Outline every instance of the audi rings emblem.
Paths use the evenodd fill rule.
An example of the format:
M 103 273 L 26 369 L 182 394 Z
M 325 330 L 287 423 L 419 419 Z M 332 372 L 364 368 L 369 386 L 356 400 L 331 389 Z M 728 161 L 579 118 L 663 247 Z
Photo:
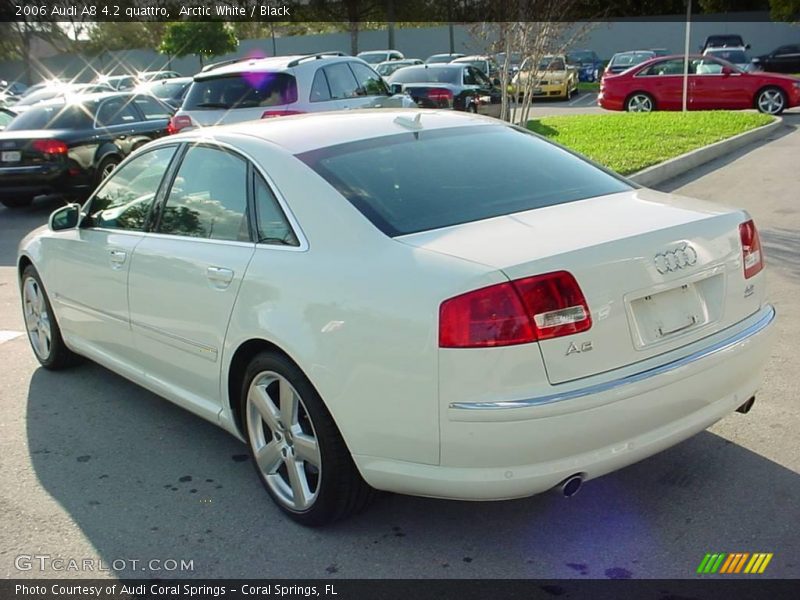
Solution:
M 654 258 L 654 262 L 657 270 L 662 275 L 682 269 L 693 266 L 697 263 L 698 256 L 696 251 L 690 244 L 685 244 L 675 249 L 659 253 Z

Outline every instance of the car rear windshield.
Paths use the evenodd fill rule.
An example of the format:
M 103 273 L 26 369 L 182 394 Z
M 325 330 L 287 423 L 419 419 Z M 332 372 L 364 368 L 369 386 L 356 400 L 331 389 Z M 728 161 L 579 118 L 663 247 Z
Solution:
M 626 182 L 536 135 L 505 125 L 479 125 L 399 134 L 324 148 L 297 155 L 300 159 L 332 185 L 381 231 L 392 237 L 424 231 L 555 205 L 632 189 Z
M 14 118 L 12 122 L 6 127 L 5 131 L 22 130 L 53 129 L 78 129 L 91 128 L 93 119 L 91 107 L 81 104 L 59 104 L 34 107 Z
M 183 104 L 183 110 L 250 108 L 286 105 L 297 101 L 297 87 L 295 77 L 286 73 L 256 72 L 246 72 L 195 81 L 191 85 Z
M 391 83 L 440 83 L 459 84 L 461 76 L 461 69 L 449 67 L 431 67 L 420 66 L 406 68 L 398 71 L 391 77 Z

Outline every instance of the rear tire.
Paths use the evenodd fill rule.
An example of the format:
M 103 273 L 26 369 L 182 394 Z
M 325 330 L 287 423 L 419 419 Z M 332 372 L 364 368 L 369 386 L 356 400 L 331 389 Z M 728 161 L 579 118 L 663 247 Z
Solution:
M 75 364 L 79 361 L 80 357 L 69 349 L 64 342 L 50 302 L 38 273 L 33 266 L 29 265 L 24 269 L 21 280 L 21 293 L 24 318 L 29 341 L 37 359 L 44 368 L 51 370 L 58 370 Z
M 335 423 L 319 395 L 301 370 L 287 356 L 263 351 L 252 359 L 245 372 L 241 393 L 241 411 L 243 428 L 254 467 L 267 492 L 282 511 L 295 521 L 305 526 L 321 526 L 346 517 L 365 509 L 376 492 L 363 480 Z
M 652 112 L 655 108 L 655 103 L 653 98 L 649 94 L 642 92 L 635 92 L 629 96 L 625 103 L 625 110 L 628 112 Z
M 33 201 L 33 197 L 32 196 L 28 197 L 23 197 L 7 198 L 0 201 L 5 207 L 10 208 L 20 208 L 31 205 Z
M 113 171 L 121 161 L 118 157 L 111 156 L 103 159 L 98 166 L 95 175 L 95 184 L 96 186 L 103 182 Z

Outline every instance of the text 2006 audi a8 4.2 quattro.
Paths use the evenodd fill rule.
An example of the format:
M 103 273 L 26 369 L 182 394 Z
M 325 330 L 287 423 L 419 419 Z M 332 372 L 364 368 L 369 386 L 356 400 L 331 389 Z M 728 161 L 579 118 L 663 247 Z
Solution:
M 745 211 L 644 189 L 530 133 L 488 118 L 441 111 L 386 111 L 307 115 L 193 131 L 155 141 L 125 160 L 82 206 L 64 206 L 20 244 L 19 277 L 26 324 L 33 350 L 44 367 L 57 370 L 83 355 L 228 430 L 248 443 L 257 472 L 276 505 L 302 524 L 322 524 L 362 509 L 375 489 L 443 498 L 481 500 L 523 497 L 559 486 L 569 496 L 584 482 L 639 460 L 694 435 L 735 410 L 748 411 L 760 382 L 775 310 L 765 301 L 764 259 L 756 226 Z

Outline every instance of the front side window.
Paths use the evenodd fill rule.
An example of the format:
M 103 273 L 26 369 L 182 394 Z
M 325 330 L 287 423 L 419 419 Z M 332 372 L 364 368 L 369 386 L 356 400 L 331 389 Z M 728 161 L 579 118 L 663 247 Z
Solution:
M 240 157 L 224 150 L 202 146 L 193 146 L 186 152 L 170 190 L 159 224 L 159 232 L 169 234 L 209 239 L 233 241 L 246 241 L 250 240 L 247 217 L 247 163 Z
M 641 76 L 653 76 L 676 75 L 682 75 L 684 71 L 684 59 L 673 59 L 657 62 L 643 69 L 638 75 Z M 693 73 L 694 64 L 690 60 L 689 67 L 689 73 Z
M 164 104 L 152 98 L 145 96 L 136 96 L 133 101 L 144 115 L 145 120 L 160 120 L 169 119 L 172 111 Z
M 160 148 L 141 154 L 113 172 L 106 180 L 90 202 L 87 211 L 87 216 L 82 223 L 82 227 L 93 227 L 141 231 L 145 229 L 152 204 L 165 173 L 176 150 L 176 145 Z

